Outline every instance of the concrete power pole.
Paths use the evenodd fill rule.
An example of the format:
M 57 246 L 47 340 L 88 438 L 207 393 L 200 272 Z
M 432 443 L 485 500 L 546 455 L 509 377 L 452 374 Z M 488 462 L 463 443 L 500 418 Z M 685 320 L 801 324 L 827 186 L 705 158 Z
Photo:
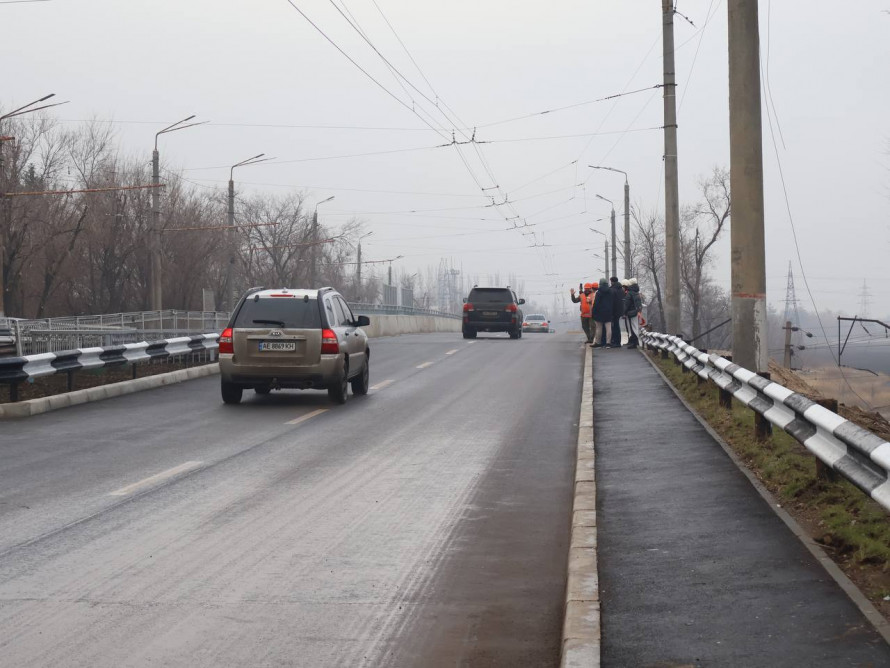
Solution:
M 768 367 L 763 185 L 761 106 L 759 56 L 758 0 L 728 0 L 728 30 L 730 129 L 730 168 L 733 205 L 731 232 L 731 276 L 733 343 L 733 362 L 752 371 L 765 373 Z
M 785 325 L 784 356 L 783 365 L 786 369 L 791 369 L 792 365 L 791 361 L 792 353 L 792 348 L 791 344 L 792 336 L 792 323 L 786 320 Z
M 627 179 L 624 186 L 624 236 L 625 274 L 624 278 L 629 278 L 633 277 L 633 270 L 631 253 L 630 234 L 630 203 L 629 184 Z
M 152 224 L 149 241 L 150 251 L 150 309 L 160 311 L 162 307 L 162 287 L 160 245 L 160 201 L 159 184 L 159 153 L 156 147 L 152 154 L 152 183 L 154 187 L 151 194 L 152 216 Z
M 358 288 L 356 297 L 358 301 L 362 299 L 362 246 L 361 241 L 359 241 L 357 247 L 357 286 Z
M 604 273 L 606 278 L 608 278 L 609 264 L 609 242 L 607 239 L 604 243 Z
M 611 272 L 610 276 L 618 276 L 617 269 L 617 249 L 616 226 L 616 217 L 614 208 L 611 209 L 611 228 L 612 250 Z
M 234 203 L 235 192 L 233 179 L 231 177 L 228 183 L 228 210 L 227 214 L 229 257 L 228 264 L 226 270 L 226 292 L 224 304 L 226 309 L 231 313 L 234 308 L 234 276 L 235 254 Z
M 665 181 L 665 314 L 667 334 L 678 335 L 681 327 L 680 294 L 680 257 L 679 202 L 677 143 L 676 84 L 674 59 L 673 0 L 662 0 L 663 20 L 664 145 Z
M 309 288 L 313 289 L 315 288 L 317 273 L 317 260 L 316 253 L 317 247 L 314 245 L 317 240 L 318 219 L 317 206 L 313 213 L 310 235 L 310 243 L 313 244 L 310 248 L 311 258 Z

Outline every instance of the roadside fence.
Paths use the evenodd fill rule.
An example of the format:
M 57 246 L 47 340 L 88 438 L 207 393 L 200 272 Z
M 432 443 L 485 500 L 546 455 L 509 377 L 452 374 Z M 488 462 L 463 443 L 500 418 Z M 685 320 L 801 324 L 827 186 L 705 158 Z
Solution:
M 770 424 L 779 427 L 803 444 L 825 467 L 849 480 L 886 509 L 890 511 L 890 443 L 804 396 L 734 363 L 729 359 L 697 349 L 678 337 L 643 330 L 640 337 L 645 349 L 661 350 L 663 358 L 672 355 L 685 372 L 695 373 L 703 381 L 712 381 L 719 389 L 721 406 L 731 408 L 732 397 L 754 411 L 756 435 L 761 439 L 766 439 L 771 432 Z
M 19 356 L 95 347 L 104 347 L 204 333 L 220 332 L 230 317 L 227 312 L 162 310 L 153 311 L 35 319 L 8 318 L 5 328 L 0 322 L 0 329 L 7 330 L 15 349 L 15 354 Z
M 55 352 L 49 352 L 26 356 L 0 357 L 0 383 L 9 385 L 10 401 L 17 402 L 19 384 L 49 375 L 67 374 L 67 391 L 74 390 L 74 374 L 79 371 L 131 364 L 133 378 L 137 377 L 137 363 L 159 360 L 179 360 L 189 364 L 213 361 L 218 347 L 219 333 L 211 333 L 153 341 L 147 341 L 102 347 L 94 347 Z

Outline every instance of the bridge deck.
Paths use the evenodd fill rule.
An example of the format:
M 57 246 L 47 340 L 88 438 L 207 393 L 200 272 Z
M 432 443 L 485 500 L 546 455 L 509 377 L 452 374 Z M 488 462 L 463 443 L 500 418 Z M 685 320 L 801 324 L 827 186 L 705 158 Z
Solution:
M 890 665 L 890 648 L 838 585 L 770 507 L 722 449 L 641 355 L 625 350 L 594 350 L 594 420 L 598 499 L 598 540 L 602 617 L 602 661 L 604 666 L 681 665 L 750 665 L 787 666 Z

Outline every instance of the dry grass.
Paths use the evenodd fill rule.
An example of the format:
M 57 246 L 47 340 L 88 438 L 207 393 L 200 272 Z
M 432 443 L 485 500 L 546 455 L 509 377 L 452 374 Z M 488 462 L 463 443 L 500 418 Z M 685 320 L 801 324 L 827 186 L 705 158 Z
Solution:
M 734 400 L 731 412 L 719 407 L 717 387 L 710 383 L 698 385 L 694 374 L 684 374 L 674 362 L 653 357 L 654 361 L 686 399 L 731 447 L 745 464 L 781 502 L 783 506 L 814 539 L 825 547 L 827 552 L 883 614 L 890 621 L 890 602 L 883 597 L 890 597 L 890 515 L 878 504 L 846 480 L 830 481 L 817 477 L 815 459 L 802 445 L 785 432 L 776 430 L 768 442 L 758 442 L 754 435 L 754 416 L 752 411 Z

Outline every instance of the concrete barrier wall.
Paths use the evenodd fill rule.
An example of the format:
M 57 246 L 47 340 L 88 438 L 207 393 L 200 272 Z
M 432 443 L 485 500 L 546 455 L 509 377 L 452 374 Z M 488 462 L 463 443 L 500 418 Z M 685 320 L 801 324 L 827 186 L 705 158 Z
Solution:
M 461 320 L 433 316 L 415 315 L 369 315 L 371 326 L 363 328 L 369 337 L 395 336 L 400 334 L 444 332 L 461 332 Z

